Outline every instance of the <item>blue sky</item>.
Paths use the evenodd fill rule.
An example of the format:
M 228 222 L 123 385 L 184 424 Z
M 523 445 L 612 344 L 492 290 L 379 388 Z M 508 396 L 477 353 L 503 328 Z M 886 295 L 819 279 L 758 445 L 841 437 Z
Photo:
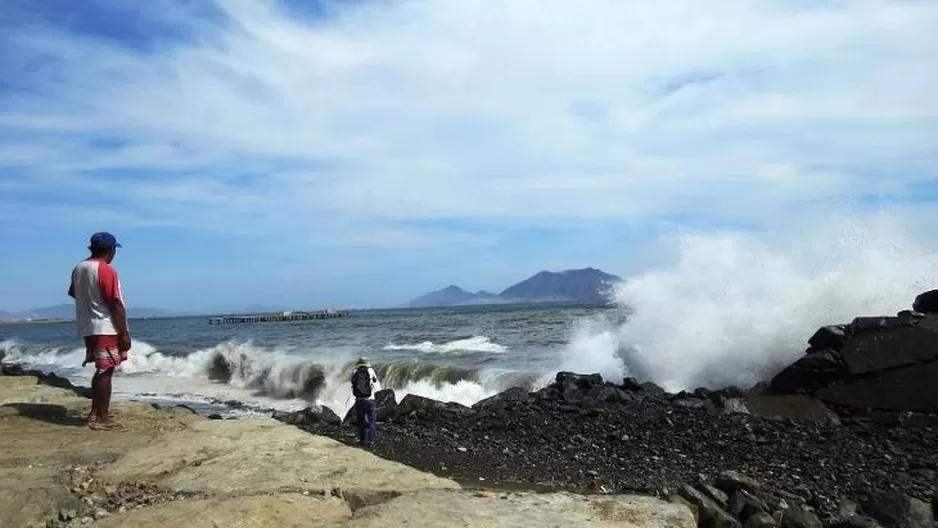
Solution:
M 440 0 L 270 3 L 258 0 L 125 2 L 8 0 L 0 17 L 0 238 L 9 251 L 0 264 L 0 309 L 17 310 L 65 302 L 68 273 L 95 230 L 111 230 L 125 245 L 116 261 L 130 306 L 202 309 L 234 308 L 257 303 L 304 307 L 394 305 L 446 284 L 497 291 L 541 269 L 594 266 L 626 277 L 650 269 L 670 255 L 661 244 L 676 232 L 761 231 L 797 216 L 889 210 L 919 220 L 934 215 L 938 194 L 938 40 L 938 3 L 907 1 L 810 2 L 721 0 L 707 3 L 525 0 L 486 4 Z

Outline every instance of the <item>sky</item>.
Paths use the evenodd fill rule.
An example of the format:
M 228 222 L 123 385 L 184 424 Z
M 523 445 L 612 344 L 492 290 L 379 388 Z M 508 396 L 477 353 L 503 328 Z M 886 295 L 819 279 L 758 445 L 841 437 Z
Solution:
M 69 270 L 85 255 L 89 235 L 102 229 L 114 233 L 123 245 L 116 260 L 128 305 L 192 310 L 233 308 L 257 303 L 301 308 L 393 306 L 448 284 L 498 291 L 538 271 L 592 266 L 626 277 L 653 267 L 665 257 L 661 242 L 673 233 L 730 230 L 758 233 L 795 217 L 835 210 L 861 214 L 892 209 L 919 219 L 935 215 L 938 198 L 938 38 L 938 2 L 915 0 L 745 0 L 625 2 L 618 0 L 515 0 L 508 2 L 438 0 L 269 2 L 257 0 L 205 1 L 5 0 L 0 17 L 0 240 L 9 249 L 0 264 L 0 309 L 19 310 L 65 302 Z

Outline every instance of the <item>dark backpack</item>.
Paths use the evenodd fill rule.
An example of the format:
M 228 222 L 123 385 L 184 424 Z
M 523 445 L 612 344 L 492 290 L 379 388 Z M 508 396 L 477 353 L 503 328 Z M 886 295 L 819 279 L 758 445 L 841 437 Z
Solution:
M 371 397 L 373 388 L 371 378 L 367 367 L 359 367 L 353 374 L 351 379 L 353 395 L 357 398 L 367 398 Z

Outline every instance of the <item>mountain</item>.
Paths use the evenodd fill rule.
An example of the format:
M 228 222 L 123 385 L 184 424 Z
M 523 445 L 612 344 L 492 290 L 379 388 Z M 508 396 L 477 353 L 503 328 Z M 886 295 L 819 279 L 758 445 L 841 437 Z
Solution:
M 612 284 L 621 282 L 621 278 L 594 268 L 584 268 L 558 272 L 542 271 L 507 288 L 497 295 L 484 291 L 472 293 L 454 285 L 426 294 L 407 303 L 407 307 L 433 307 L 478 304 L 484 304 L 536 302 L 601 302 L 607 299 L 605 293 Z
M 410 301 L 407 305 L 409 307 L 427 307 L 446 306 L 464 304 L 468 304 L 495 298 L 497 295 L 484 291 L 473 293 L 466 291 L 455 285 L 451 285 L 447 287 L 424 295 Z
M 62 304 L 53 306 L 32 309 L 20 312 L 16 312 L 0 311 L 0 321 L 35 320 L 74 320 L 75 316 L 75 308 L 73 304 Z M 132 307 L 127 309 L 129 318 L 152 317 L 165 317 L 177 314 L 165 310 L 143 307 Z
M 611 284 L 620 282 L 621 278 L 594 268 L 584 268 L 559 272 L 541 271 L 533 276 L 507 288 L 499 294 L 500 298 L 507 300 L 532 301 L 567 301 L 600 302 L 606 300 L 605 292 Z

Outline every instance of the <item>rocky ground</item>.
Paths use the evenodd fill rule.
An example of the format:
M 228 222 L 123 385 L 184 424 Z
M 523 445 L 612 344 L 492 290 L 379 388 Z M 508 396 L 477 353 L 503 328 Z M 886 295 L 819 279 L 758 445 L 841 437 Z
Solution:
M 471 409 L 407 396 L 398 409 L 397 416 L 380 425 L 380 439 L 373 451 L 380 456 L 471 485 L 515 487 L 538 487 L 598 493 L 640 492 L 666 497 L 681 492 L 682 485 L 713 485 L 726 470 L 750 477 L 760 488 L 772 490 L 792 503 L 802 503 L 830 526 L 850 512 L 870 513 L 870 494 L 891 491 L 932 508 L 938 471 L 938 423 L 920 418 L 903 426 L 859 418 L 810 420 L 753 416 L 745 411 L 746 395 L 717 393 L 673 395 L 632 384 L 633 390 L 602 382 L 601 378 L 561 374 L 557 383 L 535 394 L 513 391 Z M 356 442 L 354 427 L 307 419 L 300 427 L 350 444 Z
M 180 408 L 155 408 L 151 405 L 116 402 L 111 408 L 129 430 L 121 433 L 89 430 L 85 418 L 89 404 L 84 390 L 45 384 L 64 385 L 61 379 L 6 367 L 0 377 L 0 527 L 64 528 L 78 526 L 153 528 L 169 526 L 192 527 L 237 526 L 241 528 L 284 527 L 363 528 L 398 526 L 428 527 L 487 526 L 494 528 L 540 528 L 548 526 L 691 528 L 697 525 L 690 507 L 643 496 L 617 495 L 590 497 L 565 493 L 544 494 L 464 490 L 459 484 L 298 429 L 270 419 L 211 420 Z
M 894 317 L 859 317 L 850 323 L 821 328 L 809 340 L 807 354 L 770 380 L 745 390 L 733 387 L 669 394 L 653 384 L 630 379 L 612 384 L 595 375 L 559 373 L 554 384 L 534 393 L 515 388 L 468 408 L 409 395 L 398 404 L 391 390 L 377 394 L 381 437 L 374 450 L 378 455 L 470 485 L 562 489 L 596 493 L 638 492 L 690 502 L 697 509 L 701 526 L 877 526 L 933 527 L 938 501 L 938 312 L 920 296 L 914 306 L 929 313 L 905 311 Z M 352 444 L 356 439 L 349 415 L 342 421 L 326 408 L 274 416 L 303 429 Z

